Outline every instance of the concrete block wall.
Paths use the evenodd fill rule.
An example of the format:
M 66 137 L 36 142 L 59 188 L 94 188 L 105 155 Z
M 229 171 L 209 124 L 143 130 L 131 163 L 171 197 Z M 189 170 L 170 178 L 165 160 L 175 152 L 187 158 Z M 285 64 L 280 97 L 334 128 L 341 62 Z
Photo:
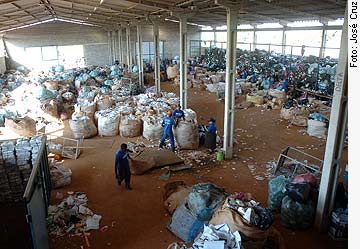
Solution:
M 26 58 L 25 48 L 30 47 L 56 46 L 79 45 L 83 45 L 84 53 L 84 60 L 86 65 L 98 65 L 103 66 L 109 64 L 109 47 L 108 32 L 100 28 L 56 21 L 17 30 L 11 31 L 4 34 L 3 38 L 5 42 L 7 51 L 11 59 L 19 63 Z M 179 54 L 180 45 L 179 36 L 179 24 L 171 22 L 159 25 L 160 40 L 164 41 L 164 52 L 166 58 L 172 58 Z M 153 41 L 153 33 L 151 24 L 142 26 L 143 41 Z M 193 39 L 200 39 L 200 33 L 198 28 L 194 26 L 188 25 L 188 40 Z M 135 58 L 135 45 L 137 40 L 136 33 L 136 27 L 131 27 L 131 42 L 133 62 L 136 63 Z M 123 47 L 123 53 L 126 57 L 126 44 L 125 29 L 122 29 Z M 118 45 L 115 47 L 118 49 Z M 188 50 L 189 53 L 189 45 Z

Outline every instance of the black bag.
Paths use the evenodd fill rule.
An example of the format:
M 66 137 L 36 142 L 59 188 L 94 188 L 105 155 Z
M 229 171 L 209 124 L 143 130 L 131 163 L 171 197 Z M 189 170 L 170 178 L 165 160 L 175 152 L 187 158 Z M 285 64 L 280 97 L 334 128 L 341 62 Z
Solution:
M 287 195 L 294 200 L 301 203 L 305 203 L 309 200 L 310 196 L 311 187 L 310 186 L 308 183 L 289 183 L 285 186 L 287 193 Z

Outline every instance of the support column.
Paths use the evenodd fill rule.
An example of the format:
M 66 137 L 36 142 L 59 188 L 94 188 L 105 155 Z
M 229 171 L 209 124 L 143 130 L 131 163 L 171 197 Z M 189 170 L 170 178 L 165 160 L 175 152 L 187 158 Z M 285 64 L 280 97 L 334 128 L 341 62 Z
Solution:
M 282 54 L 285 55 L 286 51 L 286 35 L 285 28 L 283 28 L 282 33 Z
M 159 30 L 158 23 L 159 22 L 155 21 L 153 23 L 153 29 L 154 47 L 154 51 L 155 55 L 154 56 L 154 75 L 155 81 L 156 91 L 158 94 L 161 90 L 160 83 L 160 66 L 159 47 Z
M 187 18 L 183 16 L 181 17 L 180 18 L 180 104 L 183 109 L 187 109 L 187 62 L 186 64 L 187 58 Z
M 112 42 L 111 35 L 111 31 L 108 31 L 108 46 L 109 60 L 108 58 L 109 65 L 112 65 Z
M 5 60 L 6 54 L 5 45 L 3 37 L 3 35 L 0 35 L 0 73 L 5 73 L 6 69 L 6 58 Z
M 141 89 L 144 87 L 144 78 L 143 65 L 142 48 L 142 31 L 141 26 L 139 23 L 137 26 L 137 42 L 138 56 L 137 60 L 138 58 L 139 78 L 139 82 Z
M 253 40 L 254 47 L 253 45 L 253 51 L 255 51 L 257 41 L 256 30 L 256 25 L 254 25 L 254 29 Z
M 127 26 L 126 29 L 126 38 L 127 54 L 127 63 L 129 69 L 132 61 L 131 54 L 131 41 L 130 30 L 130 26 Z
M 342 33 L 339 60 L 336 73 L 336 78 L 333 98 L 327 139 L 319 191 L 315 222 L 316 228 L 321 231 L 325 230 L 326 227 L 331 216 L 331 212 L 333 208 L 337 183 L 339 172 L 341 166 L 344 143 L 345 130 L 346 130 L 348 114 L 348 77 L 347 73 L 348 69 L 348 43 L 347 39 L 348 27 L 348 23 L 347 6 L 346 8 Z
M 111 33 L 112 35 L 111 34 L 112 42 L 112 52 L 113 50 L 112 58 L 112 62 L 113 64 L 117 57 L 116 41 L 116 31 L 112 31 Z
M 325 54 L 326 39 L 326 35 L 325 24 L 322 30 L 322 36 L 321 45 L 319 53 L 319 57 L 322 58 L 323 58 Z
M 122 29 L 120 26 L 120 29 L 118 31 L 118 41 L 119 45 L 118 43 L 119 49 L 119 60 L 122 65 L 124 63 L 123 56 L 123 50 L 122 35 Z
M 238 8 L 233 8 L 227 7 L 227 38 L 226 61 L 226 74 L 225 97 L 224 124 L 224 150 L 226 159 L 231 159 L 233 155 L 233 145 L 234 123 L 234 118 L 235 112 L 234 108 L 235 102 L 235 81 L 236 63 L 235 65 L 237 34 L 237 16 Z
M 214 44 L 212 44 L 216 46 L 217 37 L 216 32 L 216 27 L 215 26 L 211 27 L 213 28 L 214 38 Z

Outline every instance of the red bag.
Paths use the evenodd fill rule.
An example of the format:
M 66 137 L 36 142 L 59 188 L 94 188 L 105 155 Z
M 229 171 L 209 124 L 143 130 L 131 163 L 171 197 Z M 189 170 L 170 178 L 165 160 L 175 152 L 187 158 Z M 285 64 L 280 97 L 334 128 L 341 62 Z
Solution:
M 316 188 L 318 186 L 318 182 L 316 178 L 313 174 L 309 173 L 305 173 L 307 174 L 301 174 L 296 176 L 292 181 L 292 183 L 308 183 L 312 188 Z

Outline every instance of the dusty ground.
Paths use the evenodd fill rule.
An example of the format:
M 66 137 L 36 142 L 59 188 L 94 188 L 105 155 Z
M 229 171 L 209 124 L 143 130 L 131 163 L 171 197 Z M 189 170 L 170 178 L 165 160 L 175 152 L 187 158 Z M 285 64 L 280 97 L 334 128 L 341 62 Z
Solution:
M 102 215 L 101 225 L 107 225 L 111 228 L 103 233 L 99 231 L 93 231 L 90 238 L 91 248 L 137 249 L 166 248 L 171 242 L 181 241 L 166 229 L 171 218 L 164 211 L 162 198 L 164 185 L 170 181 L 182 180 L 190 185 L 201 182 L 212 182 L 223 187 L 229 192 L 251 192 L 255 198 L 266 206 L 267 202 L 267 170 L 265 166 L 266 162 L 277 159 L 280 152 L 287 146 L 296 146 L 322 159 L 325 147 L 325 140 L 310 137 L 299 132 L 300 128 L 295 127 L 287 128 L 285 121 L 280 121 L 278 109 L 269 111 L 260 107 L 255 107 L 245 110 L 236 110 L 235 139 L 237 143 L 233 160 L 215 164 L 202 168 L 197 168 L 190 171 L 177 172 L 172 174 L 169 181 L 163 181 L 158 178 L 164 171 L 160 169 L 154 170 L 144 175 L 132 177 L 132 191 L 126 191 L 124 186 L 118 187 L 114 177 L 114 154 L 121 142 L 129 141 L 118 136 L 109 138 L 95 138 L 87 141 L 85 145 L 95 147 L 86 149 L 78 160 L 66 160 L 65 165 L 71 168 L 73 172 L 72 184 L 65 188 L 53 191 L 53 203 L 58 201 L 55 197 L 56 192 L 77 191 L 83 191 L 88 195 L 89 201 L 88 206 L 96 213 Z M 282 227 L 280 217 L 277 217 L 274 226 L 282 233 L 288 249 L 296 249 L 347 248 L 345 242 L 335 242 L 326 234 L 320 234 L 314 229 L 303 231 L 291 231 Z M 197 112 L 199 121 L 205 124 L 206 119 L 211 116 L 216 119 L 220 134 L 222 134 L 223 111 L 224 105 L 216 100 L 215 95 L 205 91 L 189 89 L 189 106 Z M 59 238 L 51 238 L 51 248 L 56 249 L 77 248 L 86 247 L 83 238 L 75 237 L 63 237 Z M 165 90 L 177 92 L 175 87 L 168 83 L 161 84 Z M 113 220 L 115 225 L 111 227 Z

